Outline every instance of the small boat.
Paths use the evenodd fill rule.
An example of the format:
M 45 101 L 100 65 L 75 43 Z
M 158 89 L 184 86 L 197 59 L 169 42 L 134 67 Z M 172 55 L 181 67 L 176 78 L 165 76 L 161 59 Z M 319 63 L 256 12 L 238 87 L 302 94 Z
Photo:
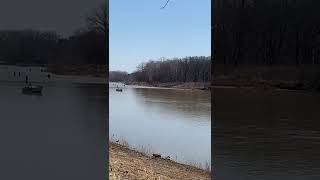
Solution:
M 121 88 L 117 88 L 116 91 L 121 92 L 122 92 L 122 89 Z
M 42 94 L 42 91 L 43 87 L 41 86 L 34 86 L 30 85 L 25 87 L 22 89 L 22 92 L 25 94 Z

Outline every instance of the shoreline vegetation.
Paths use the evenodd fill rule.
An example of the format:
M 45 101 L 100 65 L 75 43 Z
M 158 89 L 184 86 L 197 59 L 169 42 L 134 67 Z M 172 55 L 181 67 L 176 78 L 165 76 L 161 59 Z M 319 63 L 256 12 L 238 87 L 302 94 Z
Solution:
M 122 82 L 128 85 L 168 88 L 210 90 L 213 88 L 252 88 L 264 90 L 293 90 L 316 91 L 320 91 L 320 65 L 316 64 L 312 65 L 302 64 L 298 66 L 286 64 L 282 65 L 252 64 L 239 64 L 235 65 L 227 63 L 223 64 L 220 60 L 212 61 L 210 56 L 193 56 L 181 58 L 152 60 L 139 64 L 134 72 L 130 73 L 123 71 L 109 71 L 109 79 L 113 82 Z
M 320 92 L 320 76 L 319 65 L 312 65 L 314 66 L 305 65 L 300 67 L 290 66 L 276 66 L 272 67 L 268 66 L 259 66 L 253 65 L 250 66 L 246 65 L 240 66 L 235 69 L 227 68 L 226 66 L 218 64 L 214 64 L 214 76 L 212 82 L 212 87 L 227 87 L 248 88 L 252 88 L 268 90 L 280 89 L 283 90 L 315 91 Z
M 320 92 L 320 82 L 318 79 L 319 74 L 317 68 L 319 67 L 305 67 L 303 71 L 301 69 L 294 67 L 255 67 L 246 67 L 238 68 L 237 71 L 233 71 L 226 74 L 218 71 L 223 68 L 214 68 L 215 73 L 211 84 L 208 82 L 158 82 L 136 81 L 133 79 L 126 79 L 118 82 L 128 85 L 161 88 L 165 88 L 187 90 L 210 90 L 216 88 L 251 88 L 265 90 L 286 90 L 303 91 Z M 101 78 L 108 78 L 107 69 L 104 65 L 86 64 L 88 65 L 72 65 L 50 64 L 48 65 L 33 65 L 35 66 L 44 67 L 46 72 L 56 75 L 57 79 L 79 79 L 74 82 L 85 82 L 97 84 L 107 84 L 107 81 Z M 11 66 L 7 64 L 2 64 L 2 66 Z
M 65 75 L 84 76 L 90 76 L 107 78 L 107 69 L 106 65 L 93 64 L 73 65 L 53 64 L 51 64 L 47 66 L 47 72 L 49 72 L 58 75 Z
M 163 88 L 174 89 L 191 90 L 210 90 L 210 88 L 211 88 L 209 83 L 196 82 L 192 82 L 182 83 L 178 82 L 162 83 L 152 83 L 144 82 L 128 81 L 123 83 L 126 85 L 142 86 L 146 87 Z
M 161 58 L 158 60 L 150 60 L 146 62 L 139 64 L 134 72 L 130 73 L 123 71 L 109 71 L 109 80 L 112 82 L 122 82 L 128 85 L 133 85 L 153 87 L 169 88 L 184 89 L 189 89 L 210 90 L 211 72 L 211 56 L 189 56 L 182 58 L 173 58 L 169 59 Z
M 191 165 L 181 164 L 167 158 L 158 157 L 157 155 L 148 155 L 148 153 L 141 151 L 134 150 L 126 143 L 117 143 L 109 141 L 109 178 L 113 180 L 120 179 L 159 179 L 163 180 L 172 179 L 184 179 L 182 180 L 192 179 L 207 180 L 211 179 L 211 172 Z
M 54 30 L 28 29 L 0 29 L 0 64 L 5 65 L 32 66 L 46 66 L 56 73 L 75 73 L 79 74 L 88 73 L 100 74 L 99 67 L 104 66 L 105 71 L 107 71 L 107 64 L 108 52 L 106 52 L 108 39 L 108 16 L 107 18 L 108 3 L 102 3 L 84 16 L 85 24 L 75 29 L 73 33 L 65 37 L 60 33 Z
M 217 0 L 213 5 L 213 29 L 212 38 L 214 41 L 212 48 L 215 50 L 213 54 L 213 85 L 217 85 L 243 87 L 261 87 L 264 89 L 278 89 L 297 90 L 320 91 L 320 35 L 318 9 L 319 1 L 307 1 L 299 0 L 295 1 L 279 0 L 244 1 L 238 0 L 226 2 L 222 0 Z

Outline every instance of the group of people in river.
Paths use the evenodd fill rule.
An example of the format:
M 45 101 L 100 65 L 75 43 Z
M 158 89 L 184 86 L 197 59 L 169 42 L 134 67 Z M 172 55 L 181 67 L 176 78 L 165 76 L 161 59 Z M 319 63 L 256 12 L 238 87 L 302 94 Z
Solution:
M 25 76 L 25 83 L 28 84 L 29 82 L 29 77 L 27 73 Z M 18 73 L 16 73 L 16 71 L 13 72 L 13 74 L 15 78 L 16 74 L 18 74 L 18 77 L 21 77 L 21 73 L 19 70 Z M 48 72 L 47 77 L 48 80 L 49 78 L 50 80 L 51 76 Z M 27 70 L 30 72 L 33 70 L 30 68 Z M 43 69 L 40 69 L 41 72 L 44 72 Z

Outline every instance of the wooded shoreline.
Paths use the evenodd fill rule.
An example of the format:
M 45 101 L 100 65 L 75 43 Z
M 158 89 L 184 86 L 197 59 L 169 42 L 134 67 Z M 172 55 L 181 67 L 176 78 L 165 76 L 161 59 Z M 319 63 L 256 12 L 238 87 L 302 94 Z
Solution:
M 154 83 L 143 82 L 131 81 L 126 81 L 128 82 L 124 82 L 124 84 L 129 85 L 141 86 L 152 87 L 164 88 L 181 89 L 198 90 L 210 90 L 210 84 L 208 83 L 196 82 L 192 82 L 182 83 L 178 82 L 162 83 L 158 83 L 154 82 Z

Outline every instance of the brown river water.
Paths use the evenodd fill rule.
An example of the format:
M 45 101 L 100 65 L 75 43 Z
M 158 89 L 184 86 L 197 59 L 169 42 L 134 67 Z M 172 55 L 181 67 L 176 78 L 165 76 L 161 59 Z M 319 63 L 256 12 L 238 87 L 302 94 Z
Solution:
M 213 89 L 213 147 L 214 153 L 213 160 L 214 168 L 213 173 L 217 179 L 258 180 L 315 180 L 320 179 L 320 113 L 319 109 L 320 105 L 320 94 L 318 93 L 299 91 L 287 91 L 243 89 L 231 88 L 227 89 L 221 88 Z
M 134 86 L 126 86 L 111 82 L 109 90 L 109 136 L 114 139 L 123 140 L 127 141 L 133 148 L 146 150 L 151 153 L 158 153 L 165 157 L 170 156 L 170 158 L 179 162 L 205 167 L 211 163 L 211 99 L 209 91 L 168 89 L 140 87 Z M 123 87 L 123 92 L 117 92 L 115 86 Z

